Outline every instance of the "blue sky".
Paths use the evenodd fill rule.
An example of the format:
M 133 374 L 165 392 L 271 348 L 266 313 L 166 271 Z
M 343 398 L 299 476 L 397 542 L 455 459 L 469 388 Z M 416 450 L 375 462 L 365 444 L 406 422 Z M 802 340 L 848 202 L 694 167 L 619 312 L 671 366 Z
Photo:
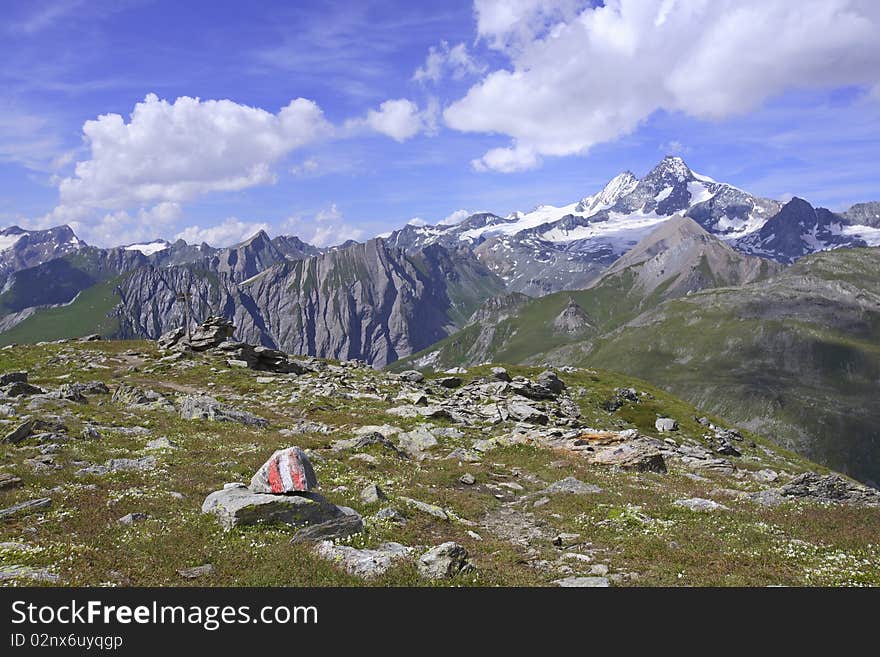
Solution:
M 680 154 L 695 170 L 761 195 L 783 199 L 795 194 L 836 210 L 864 200 L 880 200 L 880 49 L 876 37 L 880 16 L 875 3 L 845 0 L 792 2 L 628 0 L 597 6 L 575 0 L 480 0 L 473 2 L 277 2 L 125 0 L 6 0 L 0 42 L 0 223 L 38 227 L 67 222 L 88 242 L 105 245 L 181 235 L 190 241 L 234 242 L 259 227 L 325 243 L 372 236 L 418 217 L 433 223 L 459 210 L 507 212 L 570 202 L 593 192 L 622 169 L 642 175 L 666 153 Z M 184 107 L 178 97 L 200 99 Z

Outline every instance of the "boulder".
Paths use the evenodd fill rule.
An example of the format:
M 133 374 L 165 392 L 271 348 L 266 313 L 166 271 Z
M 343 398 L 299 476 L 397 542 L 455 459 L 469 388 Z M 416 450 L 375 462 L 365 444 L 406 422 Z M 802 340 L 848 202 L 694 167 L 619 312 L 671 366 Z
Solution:
M 177 327 L 162 334 L 157 341 L 159 348 L 164 349 L 169 349 L 177 345 L 185 335 L 185 329 L 182 327 Z
M 655 420 L 655 427 L 658 432 L 670 432 L 678 430 L 678 425 L 677 421 L 671 418 L 662 417 Z
M 230 321 L 218 316 L 211 316 L 192 332 L 188 345 L 193 351 L 204 351 L 216 347 L 231 338 L 235 330 L 234 324 Z
M 539 374 L 536 380 L 538 384 L 543 386 L 556 394 L 561 393 L 566 387 L 564 382 L 558 378 L 557 374 L 549 369 Z
M 384 543 L 373 549 L 357 549 L 349 546 L 337 545 L 330 541 L 322 541 L 315 546 L 314 551 L 318 556 L 344 568 L 350 574 L 367 579 L 374 578 L 384 573 L 395 564 L 410 557 L 412 549 L 401 544 L 392 542 Z
M 315 542 L 325 540 L 337 540 L 345 538 L 363 531 L 364 527 L 361 516 L 352 510 L 343 510 L 343 515 L 318 524 L 310 525 L 298 530 L 290 540 L 290 544 L 294 544 L 306 542 Z
M 368 485 L 361 491 L 360 496 L 363 503 L 368 504 L 374 504 L 386 499 L 387 497 L 380 487 L 374 483 Z
M 589 577 L 569 577 L 553 581 L 558 587 L 575 587 L 579 588 L 588 587 L 609 587 L 610 585 L 609 579 L 605 577 L 599 577 L 593 576 Z
M 506 369 L 502 367 L 491 367 L 491 373 L 494 378 L 500 381 L 506 382 L 510 382 L 512 379 L 510 375 Z
M 820 475 L 814 472 L 807 472 L 798 476 L 778 489 L 781 496 L 789 498 L 799 498 L 822 502 L 841 503 L 872 506 L 880 505 L 880 491 L 854 482 L 838 474 Z
M 7 372 L 0 374 L 0 387 L 3 387 L 15 382 L 28 383 L 28 372 L 24 371 L 13 371 L 11 372 Z
M 133 459 L 127 458 L 111 459 L 100 465 L 90 465 L 75 472 L 76 476 L 91 475 L 101 476 L 115 472 L 126 471 L 146 471 L 154 469 L 157 465 L 156 457 L 152 456 L 147 456 Z
M 45 390 L 26 382 L 18 381 L 14 381 L 5 387 L 4 390 L 5 394 L 9 397 L 28 396 L 45 394 Z
M 209 575 L 214 572 L 214 568 L 213 564 L 208 563 L 198 566 L 187 568 L 178 569 L 177 572 L 180 576 L 189 579 L 194 579 Z
M 452 389 L 461 386 L 463 382 L 461 378 L 456 376 L 447 376 L 436 380 L 436 383 L 445 388 Z
M 516 420 L 533 424 L 546 425 L 549 420 L 548 416 L 544 413 L 538 410 L 526 403 L 514 401 L 507 405 L 507 410 L 510 417 Z
M 316 493 L 304 493 L 293 495 L 279 495 L 255 492 L 242 484 L 238 484 L 213 492 L 207 496 L 202 506 L 202 513 L 212 514 L 216 516 L 223 527 L 229 529 L 239 526 L 278 522 L 298 527 L 319 524 L 343 516 L 343 511 Z
M 468 551 L 458 543 L 449 541 L 432 548 L 419 557 L 416 563 L 417 569 L 422 576 L 429 579 L 440 579 L 451 578 L 464 571 L 473 570 L 473 566 L 468 562 Z
M 649 471 L 665 473 L 667 469 L 662 453 L 654 446 L 642 441 L 631 441 L 620 444 L 598 448 L 592 456 L 592 461 L 599 464 L 618 467 L 624 470 L 643 471 Z
M 293 446 L 274 452 L 270 458 L 264 463 L 252 478 L 250 484 L 250 490 L 259 493 L 282 494 L 311 491 L 318 487 L 318 483 L 314 470 L 307 456 L 299 447 Z
M 692 511 L 704 511 L 729 510 L 729 508 L 719 503 L 712 500 L 701 498 L 688 498 L 674 501 L 674 505 L 688 509 Z
M 185 420 L 204 419 L 224 422 L 236 422 L 248 426 L 265 427 L 269 424 L 266 419 L 221 403 L 217 400 L 207 395 L 186 395 L 180 398 L 180 416 Z
M 418 428 L 408 432 L 402 432 L 397 435 L 398 447 L 410 457 L 421 461 L 425 456 L 424 452 L 436 446 L 438 442 L 435 436 L 429 431 L 423 428 Z
M 169 409 L 174 407 L 170 401 L 160 394 L 151 390 L 145 390 L 123 383 L 121 383 L 114 392 L 111 401 L 125 406 L 133 406 L 146 408 Z
M 425 378 L 424 374 L 416 370 L 407 370 L 399 374 L 399 377 L 401 380 L 413 383 L 421 383 Z
M 573 494 L 578 495 L 602 493 L 602 488 L 591 484 L 587 484 L 574 477 L 568 477 L 552 484 L 540 492 L 546 494 Z

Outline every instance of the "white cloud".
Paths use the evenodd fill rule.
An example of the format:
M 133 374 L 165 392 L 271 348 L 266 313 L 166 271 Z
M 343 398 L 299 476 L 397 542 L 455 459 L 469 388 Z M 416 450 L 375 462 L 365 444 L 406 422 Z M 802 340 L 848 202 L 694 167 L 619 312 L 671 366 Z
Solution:
M 342 213 L 334 202 L 328 208 L 320 210 L 315 216 L 315 220 L 319 222 L 333 222 L 341 220 L 343 217 Z
M 134 214 L 121 210 L 106 214 L 96 221 L 85 222 L 78 218 L 61 218 L 65 221 L 53 221 L 52 225 L 59 223 L 69 223 L 78 236 L 90 244 L 106 246 L 115 246 L 139 242 L 145 242 L 166 236 L 165 231 L 169 230 L 182 213 L 181 207 L 178 203 L 164 202 L 149 208 L 143 208 Z
M 212 246 L 223 247 L 240 243 L 261 230 L 269 231 L 269 225 L 265 223 L 249 222 L 240 220 L 234 217 L 228 217 L 222 223 L 212 226 L 189 226 L 177 234 L 176 239 L 183 239 L 190 244 L 198 244 L 205 242 Z
M 291 174 L 298 177 L 301 176 L 313 175 L 319 170 L 320 166 L 318 161 L 314 158 L 305 159 L 302 163 L 293 166 L 290 170 Z
M 424 65 L 415 71 L 413 79 L 420 82 L 429 82 L 437 83 L 448 73 L 452 78 L 457 80 L 469 76 L 482 74 L 486 70 L 486 66 L 477 62 L 468 51 L 465 43 L 460 43 L 450 47 L 447 41 L 441 41 L 440 45 L 430 47 Z
M 408 225 L 416 227 L 422 227 L 428 225 L 428 222 L 423 219 L 419 217 L 412 217 L 407 223 Z
M 593 8 L 592 3 L 561 0 L 476 0 L 478 35 L 509 58 L 512 67 L 493 71 L 443 112 L 447 125 L 461 131 L 505 134 L 513 140 L 509 147 L 493 149 L 474 162 L 475 168 L 514 171 L 537 166 L 541 157 L 584 153 L 595 144 L 610 141 L 633 131 L 656 110 L 680 112 L 703 119 L 717 119 L 748 111 L 789 88 L 822 88 L 854 85 L 876 88 L 880 83 L 880 3 L 857 0 L 695 0 L 687 3 L 670 0 L 614 0 Z
M 236 190 L 273 181 L 272 165 L 293 150 L 329 133 L 331 129 L 317 104 L 305 99 L 293 100 L 276 114 L 225 100 L 201 100 L 184 96 L 171 103 L 150 94 L 134 108 L 128 123 L 119 114 L 107 114 L 84 124 L 83 132 L 91 154 L 90 159 L 77 163 L 74 174 L 59 183 L 60 205 L 100 208 L 117 208 L 152 203 L 189 201 L 208 192 Z
M 376 110 L 369 110 L 364 118 L 349 120 L 345 125 L 350 132 L 365 128 L 389 136 L 400 143 L 422 132 L 430 132 L 436 129 L 436 123 L 439 112 L 439 105 L 433 100 L 424 111 L 420 110 L 417 104 L 407 99 L 385 100 Z
M 472 213 L 465 209 L 461 209 L 451 213 L 439 222 L 439 225 L 446 225 L 446 226 L 459 224 L 472 214 Z

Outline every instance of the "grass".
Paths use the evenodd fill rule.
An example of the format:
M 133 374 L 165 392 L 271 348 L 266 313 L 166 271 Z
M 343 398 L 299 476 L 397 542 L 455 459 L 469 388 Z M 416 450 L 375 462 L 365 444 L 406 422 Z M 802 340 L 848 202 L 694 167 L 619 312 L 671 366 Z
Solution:
M 341 388 L 332 396 L 316 395 L 308 385 L 295 401 L 290 398 L 300 379 L 278 376 L 268 383 L 257 382 L 259 373 L 229 368 L 208 355 L 162 364 L 154 347 L 147 342 L 104 342 L 23 346 L 0 351 L 0 371 L 27 369 L 33 383 L 53 388 L 66 381 L 103 380 L 112 389 L 122 381 L 161 392 L 171 398 L 183 391 L 203 391 L 270 419 L 270 428 L 256 429 L 231 424 L 184 420 L 164 410 L 137 411 L 113 403 L 108 396 L 93 395 L 86 404 L 55 401 L 32 413 L 60 415 L 73 437 L 54 454 L 60 470 L 34 470 L 26 461 L 39 453 L 37 444 L 0 445 L 0 470 L 22 477 L 23 486 L 0 492 L 0 507 L 47 495 L 54 500 L 51 508 L 1 521 L 0 540 L 27 544 L 26 552 L 12 546 L 0 550 L 0 563 L 48 567 L 73 585 L 390 586 L 428 585 L 409 562 L 367 583 L 316 557 L 307 546 L 289 546 L 292 528 L 281 526 L 250 527 L 225 532 L 199 509 L 205 496 L 230 481 L 246 481 L 273 450 L 295 443 L 311 451 L 323 494 L 335 503 L 351 506 L 364 515 L 367 529 L 347 542 L 360 548 L 391 540 L 425 548 L 451 539 L 466 546 L 478 571 L 439 584 L 477 586 L 548 585 L 571 569 L 576 575 L 597 564 L 607 565 L 618 585 L 880 585 L 880 510 L 788 504 L 772 510 L 723 496 L 721 489 L 757 490 L 747 471 L 768 467 L 793 474 L 816 466 L 747 432 L 757 447 L 744 449 L 739 478 L 714 475 L 695 482 L 673 466 L 669 474 L 619 472 L 587 464 L 575 456 L 529 445 L 498 446 L 475 464 L 451 459 L 403 460 L 380 448 L 370 448 L 372 463 L 329 449 L 329 444 L 363 425 L 388 423 L 412 430 L 420 422 L 387 414 L 388 402 L 369 398 L 346 398 L 338 393 L 370 387 L 381 397 L 396 394 L 396 384 L 375 370 L 346 370 L 335 380 Z M 634 428 L 657 437 L 652 421 L 660 414 L 678 418 L 681 428 L 675 440 L 700 439 L 703 429 L 694 419 L 704 413 L 645 381 L 600 369 L 562 374 L 589 425 L 599 428 Z M 154 453 L 159 465 L 154 471 L 75 476 L 82 464 Z M 590 495 L 556 495 L 535 507 L 546 485 L 568 476 L 599 486 L 603 492 Z M 460 438 L 441 438 L 437 456 L 507 430 L 503 426 L 466 430 Z M 715 498 L 732 510 L 703 515 L 675 507 L 674 500 L 694 496 Z M 285 437 L 278 431 L 303 418 L 332 425 L 334 433 Z M 101 440 L 76 439 L 85 423 L 108 427 L 144 426 L 151 435 L 135 436 L 103 428 Z M 446 523 L 399 503 L 403 495 L 443 507 L 455 518 Z M 643 395 L 612 413 L 602 407 L 618 387 L 634 387 Z M 358 495 L 367 483 L 377 483 L 391 500 L 366 506 Z M 409 519 L 403 526 L 375 519 L 375 512 L 385 504 L 395 506 Z M 180 577 L 178 569 L 211 563 L 215 571 L 194 581 Z M 525 517 L 541 534 L 527 543 L 517 540 L 517 520 Z M 146 441 L 166 435 L 178 448 L 149 453 Z M 551 539 L 562 532 L 580 535 L 574 547 L 562 550 Z M 145 512 L 149 519 L 126 527 L 116 520 L 129 512 Z M 512 365 L 510 373 L 534 376 L 539 370 Z M 571 550 L 591 560 L 586 565 L 563 557 Z M 488 375 L 489 367 L 471 368 L 465 379 Z M 477 479 L 471 487 L 458 481 L 467 472 Z M 13 402 L 25 413 L 27 399 Z

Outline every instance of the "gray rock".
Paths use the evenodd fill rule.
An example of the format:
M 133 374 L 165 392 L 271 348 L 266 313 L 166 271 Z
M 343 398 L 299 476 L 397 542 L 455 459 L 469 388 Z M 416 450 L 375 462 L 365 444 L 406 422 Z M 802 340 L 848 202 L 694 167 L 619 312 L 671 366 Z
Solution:
M 655 420 L 655 427 L 657 431 L 662 432 L 670 432 L 678 430 L 678 425 L 677 421 L 671 418 L 662 417 Z
M 462 385 L 463 382 L 461 378 L 456 376 L 448 376 L 436 380 L 436 383 L 445 388 L 450 388 L 448 389 L 456 388 Z
M 674 505 L 688 509 L 692 511 L 696 511 L 701 512 L 705 511 L 728 510 L 730 509 L 724 505 L 709 499 L 699 498 L 688 498 L 674 501 Z
M 402 524 L 406 523 L 406 517 L 397 510 L 391 507 L 385 507 L 376 513 L 375 516 L 376 520 L 393 522 L 398 524 Z
M 472 570 L 473 566 L 468 561 L 468 551 L 458 543 L 449 541 L 432 548 L 419 557 L 416 563 L 417 568 L 422 577 L 430 579 L 443 579 L 453 577 L 464 571 Z
M 520 421 L 534 424 L 545 425 L 548 423 L 549 419 L 547 415 L 527 404 L 522 402 L 511 402 L 507 407 L 510 417 Z
M 509 382 L 512 380 L 510 375 L 506 369 L 502 367 L 491 367 L 491 373 L 494 378 L 500 381 Z
M 75 474 L 79 476 L 88 475 L 93 475 L 102 476 L 110 473 L 122 471 L 145 471 L 154 469 L 157 465 L 156 457 L 152 456 L 147 456 L 139 458 L 131 459 L 125 458 L 115 459 L 111 459 L 101 465 L 92 465 L 78 470 Z
M 125 525 L 131 525 L 145 520 L 149 517 L 146 513 L 138 512 L 133 512 L 126 515 L 118 519 L 118 523 Z
M 125 406 L 134 406 L 139 407 L 170 410 L 174 406 L 171 402 L 159 393 L 151 390 L 145 390 L 123 383 L 121 383 L 114 392 L 111 401 Z
M 294 535 L 290 542 L 292 544 L 325 540 L 338 540 L 361 532 L 365 529 L 361 516 L 354 512 L 350 512 L 326 521 L 299 529 Z
M 146 445 L 146 450 L 156 450 L 175 449 L 177 448 L 177 444 L 171 441 L 168 437 L 164 436 L 148 441 Z
M 399 374 L 399 377 L 401 380 L 413 383 L 418 383 L 423 382 L 425 378 L 424 374 L 416 370 L 407 370 Z
M 25 580 L 49 583 L 57 583 L 61 580 L 58 575 L 44 568 L 38 568 L 22 565 L 0 565 L 0 581 L 19 580 Z
M 260 493 L 283 494 L 310 491 L 318 487 L 318 481 L 310 461 L 303 450 L 298 447 L 294 446 L 275 451 L 270 458 L 263 464 L 251 480 L 250 489 L 255 492 Z
M 13 397 L 37 395 L 41 395 L 47 392 L 43 389 L 23 381 L 16 381 L 6 386 L 3 390 L 8 397 Z
M 762 469 L 752 473 L 752 477 L 757 481 L 763 483 L 772 483 L 778 480 L 779 476 L 775 470 L 769 469 Z
M 589 576 L 591 577 L 574 577 L 574 576 L 553 581 L 560 587 L 575 587 L 580 588 L 591 587 L 609 587 L 610 585 L 609 579 L 605 577 Z
M 6 472 L 0 472 L 0 490 L 5 490 L 17 487 L 22 485 L 22 480 L 18 477 Z
M 36 499 L 28 500 L 0 510 L 0 519 L 8 518 L 20 514 L 27 514 L 42 509 L 49 508 L 52 504 L 51 498 L 38 498 Z
M 423 428 L 418 428 L 408 432 L 402 432 L 397 435 L 398 447 L 411 457 L 420 460 L 424 459 L 424 452 L 434 447 L 438 444 L 437 438 L 429 431 Z
M 202 512 L 215 515 L 226 530 L 238 526 L 278 522 L 298 527 L 322 523 L 341 516 L 344 512 L 314 492 L 294 495 L 277 495 L 254 492 L 241 485 L 236 487 L 226 488 L 209 494 L 202 505 Z
M 11 372 L 7 372 L 0 374 L 0 387 L 3 387 L 15 382 L 28 383 L 28 372 L 24 371 L 13 371 Z
M 564 382 L 558 378 L 557 374 L 550 369 L 539 374 L 536 380 L 538 384 L 542 385 L 554 393 L 557 394 L 561 393 L 566 387 Z
M 667 469 L 662 453 L 655 447 L 643 441 L 631 441 L 615 446 L 609 446 L 597 449 L 591 458 L 594 463 L 618 467 L 624 470 L 643 471 L 649 471 L 665 473 Z
M 209 563 L 193 567 L 178 569 L 177 572 L 180 576 L 189 579 L 195 579 L 213 574 L 214 570 L 213 564 Z
M 374 483 L 368 485 L 361 491 L 360 496 L 361 500 L 366 504 L 374 504 L 386 499 L 387 497 L 380 487 Z
M 265 427 L 269 424 L 266 419 L 221 403 L 212 397 L 204 395 L 187 395 L 180 398 L 180 416 L 184 419 L 192 420 L 201 419 L 224 422 L 236 422 L 246 426 Z
M 413 508 L 428 514 L 441 520 L 448 521 L 450 519 L 448 515 L 441 507 L 410 498 L 406 497 L 399 497 L 400 501 Z
M 574 494 L 579 495 L 601 493 L 602 489 L 599 487 L 591 484 L 587 484 L 574 477 L 568 477 L 553 483 L 542 491 L 543 494 Z
M 350 574 L 366 579 L 371 579 L 381 575 L 397 563 L 410 558 L 413 549 L 394 542 L 383 543 L 374 549 L 358 549 L 348 546 L 336 545 L 330 541 L 322 541 L 315 546 L 314 550 L 316 555 L 344 568 Z
M 778 489 L 782 497 L 804 499 L 822 502 L 843 503 L 858 505 L 873 506 L 880 506 L 880 491 L 849 480 L 838 474 L 820 475 L 814 472 L 806 472 L 796 477 L 788 483 Z
M 476 482 L 475 476 L 469 473 L 466 473 L 459 478 L 459 482 L 465 485 L 474 485 Z

